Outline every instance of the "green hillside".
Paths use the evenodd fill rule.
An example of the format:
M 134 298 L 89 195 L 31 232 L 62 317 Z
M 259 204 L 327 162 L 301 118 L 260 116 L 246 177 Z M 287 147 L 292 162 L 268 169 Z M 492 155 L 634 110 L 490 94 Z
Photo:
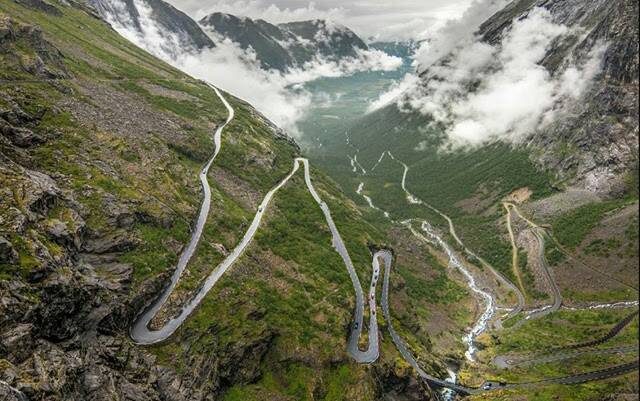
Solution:
M 413 379 L 414 373 L 401 359 L 388 338 L 384 338 L 380 360 L 371 366 L 356 365 L 344 351 L 355 298 L 348 274 L 332 245 L 324 219 L 305 188 L 300 172 L 277 196 L 252 246 L 174 337 L 159 346 L 138 347 L 128 339 L 128 329 L 139 310 L 156 296 L 166 282 L 188 237 L 202 197 L 198 173 L 213 151 L 212 131 L 226 119 L 226 109 L 211 89 L 132 45 L 79 4 L 0 0 L 0 120 L 2 124 L 0 174 L 0 297 L 17 301 L 0 303 L 0 377 L 13 387 L 36 398 L 48 396 L 63 400 L 100 399 L 170 399 L 255 399 L 374 400 L 393 392 L 419 395 L 427 391 Z M 222 150 L 208 177 L 213 189 L 213 205 L 201 243 L 176 292 L 159 319 L 170 317 L 241 237 L 265 193 L 288 174 L 299 151 L 293 140 L 282 136 L 249 105 L 226 94 L 237 114 L 223 134 Z M 471 301 L 465 289 L 442 274 L 442 268 L 422 243 L 416 243 L 414 254 L 400 258 L 391 293 L 399 329 L 431 372 L 444 377 L 444 357 L 462 355 L 461 335 L 473 317 L 466 311 Z M 330 208 L 365 286 L 371 273 L 370 246 L 397 246 L 411 240 L 409 233 L 382 222 L 370 222 L 325 174 L 313 168 L 313 181 Z M 428 328 L 443 321 L 453 329 L 434 336 Z M 421 281 L 443 296 L 441 300 L 415 288 Z M 432 274 L 439 275 L 436 283 L 428 283 Z M 40 363 L 44 370 L 30 369 Z
M 369 194 L 379 206 L 406 218 L 419 214 L 430 218 L 435 223 L 445 223 L 432 212 L 408 204 L 404 199 L 405 195 L 400 186 L 404 168 L 387 157 L 379 168 L 363 177 L 353 176 L 347 155 L 353 156 L 357 150 L 358 161 L 369 170 L 375 165 L 383 152 L 390 151 L 396 159 L 406 163 L 410 169 L 407 179 L 407 187 L 415 195 L 444 212 L 454 219 L 465 242 L 499 269 L 509 275 L 510 248 L 505 239 L 495 235 L 480 235 L 495 230 L 494 223 L 504 213 L 498 202 L 518 188 L 528 187 L 533 193 L 533 199 L 542 198 L 554 193 L 551 174 L 539 171 L 530 160 L 526 150 L 512 149 L 506 145 L 498 144 L 473 150 L 448 151 L 440 146 L 443 142 L 442 132 L 437 128 L 427 128 L 430 122 L 428 118 L 417 113 L 403 113 L 393 104 L 357 120 L 348 132 L 353 148 L 344 146 L 344 138 L 337 135 L 320 151 L 316 153 L 317 162 L 329 171 L 350 195 L 356 198 L 355 191 L 359 182 L 365 182 Z

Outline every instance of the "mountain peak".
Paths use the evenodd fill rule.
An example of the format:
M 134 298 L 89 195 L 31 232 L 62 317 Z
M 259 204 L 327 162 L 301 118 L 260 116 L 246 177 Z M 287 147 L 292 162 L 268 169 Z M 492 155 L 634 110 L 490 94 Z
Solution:
M 367 49 L 366 43 L 347 27 L 329 20 L 318 19 L 277 24 L 273 24 L 261 19 L 255 20 L 250 18 L 217 12 L 209 15 L 200 20 L 200 24 L 208 31 L 223 38 L 229 39 L 238 44 L 244 49 L 252 48 L 265 69 L 274 69 L 282 71 L 299 67 L 318 58 L 332 60 L 338 60 L 344 58 L 357 56 L 357 51 Z

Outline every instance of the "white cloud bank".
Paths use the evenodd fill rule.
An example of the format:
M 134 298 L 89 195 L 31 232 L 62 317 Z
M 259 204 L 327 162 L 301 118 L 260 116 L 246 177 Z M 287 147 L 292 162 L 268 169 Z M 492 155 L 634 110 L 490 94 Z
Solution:
M 144 0 L 132 0 L 140 16 L 140 30 L 135 29 L 134 23 L 127 17 L 122 0 L 109 0 L 113 10 L 121 10 L 121 14 L 109 16 L 106 18 L 120 34 L 134 43 L 191 75 L 197 78 L 205 80 L 251 103 L 276 124 L 295 136 L 299 134 L 296 124 L 304 115 L 311 103 L 311 94 L 301 87 L 304 83 L 323 77 L 338 77 L 353 74 L 362 71 L 392 71 L 402 66 L 402 60 L 377 50 L 358 50 L 357 57 L 334 61 L 323 60 L 318 58 L 300 68 L 286 73 L 262 70 L 253 50 L 242 50 L 239 45 L 223 38 L 214 38 L 217 46 L 213 49 L 207 49 L 200 52 L 185 52 L 179 35 L 166 33 L 153 21 L 151 9 Z
M 399 86 L 408 85 L 412 87 L 402 95 L 386 93 L 371 108 L 384 106 L 383 98 L 394 98 L 401 108 L 409 107 L 433 118 L 434 122 L 445 127 L 449 145 L 455 148 L 481 145 L 497 141 L 512 143 L 521 143 L 537 130 L 542 128 L 583 95 L 589 84 L 601 69 L 601 62 L 606 46 L 602 45 L 596 46 L 581 65 L 564 65 L 553 76 L 540 64 L 554 42 L 564 35 L 581 34 L 563 25 L 554 23 L 549 12 L 542 8 L 535 8 L 526 18 L 514 21 L 512 29 L 505 35 L 500 45 L 495 47 L 480 41 L 472 35 L 478 25 L 473 23 L 478 17 L 473 13 L 467 15 L 472 21 L 463 19 L 457 23 L 449 24 L 443 28 L 444 37 L 438 37 L 424 47 L 416 56 L 416 60 L 424 74 L 419 84 L 411 85 L 415 77 L 406 78 Z M 458 39 L 452 42 L 451 37 Z

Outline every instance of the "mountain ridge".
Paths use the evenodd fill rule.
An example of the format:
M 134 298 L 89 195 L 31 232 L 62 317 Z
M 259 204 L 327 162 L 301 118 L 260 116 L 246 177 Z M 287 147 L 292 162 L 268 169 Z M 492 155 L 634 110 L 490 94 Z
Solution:
M 238 43 L 245 50 L 251 48 L 256 54 L 264 69 L 274 69 L 282 71 L 295 68 L 300 68 L 306 63 L 311 62 L 318 58 L 336 61 L 341 59 L 358 57 L 357 50 L 367 50 L 368 46 L 354 33 L 346 27 L 324 20 L 313 20 L 274 24 L 260 19 L 256 20 L 245 17 L 241 18 L 230 14 L 218 13 L 213 13 L 200 20 L 200 24 L 214 34 Z
M 302 68 L 304 64 L 318 60 L 337 61 L 358 57 L 358 51 L 367 50 L 368 46 L 354 33 L 346 27 L 324 20 L 301 21 L 279 24 L 272 24 L 266 21 L 216 12 L 206 16 L 197 22 L 181 11 L 163 0 L 142 0 L 138 2 L 131 0 L 87 0 L 101 17 L 123 29 L 130 35 L 138 35 L 142 38 L 158 36 L 153 45 L 159 47 L 169 58 L 176 58 L 182 53 L 196 53 L 217 47 L 215 42 L 230 40 L 238 45 L 244 50 L 252 49 L 263 69 L 268 70 L 272 69 L 283 72 L 297 68 Z M 145 32 L 150 29 L 144 22 L 145 18 L 153 21 L 160 28 L 159 32 Z

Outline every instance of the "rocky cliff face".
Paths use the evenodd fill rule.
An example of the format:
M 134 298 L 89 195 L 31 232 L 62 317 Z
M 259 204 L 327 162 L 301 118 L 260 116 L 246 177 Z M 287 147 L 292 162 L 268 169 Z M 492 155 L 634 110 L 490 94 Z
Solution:
M 32 76 L 38 78 L 63 78 L 68 77 L 60 52 L 43 38 L 42 32 L 36 27 L 29 25 L 21 25 L 7 17 L 0 19 L 0 51 L 3 52 L 7 70 L 19 70 L 26 76 Z M 23 112 L 15 116 L 11 116 L 10 120 L 16 121 L 20 118 L 28 118 Z M 51 8 L 49 12 L 55 12 L 56 8 Z M 1 74 L 5 73 L 4 68 Z M 6 120 L 3 124 L 7 124 Z
M 344 26 L 328 20 L 313 20 L 309 21 L 292 22 L 278 25 L 281 28 L 291 32 L 304 40 L 314 43 L 318 53 L 322 56 L 332 58 L 354 57 L 358 49 L 362 50 L 367 49 L 366 43 L 352 31 Z
M 201 25 L 214 34 L 229 39 L 238 44 L 244 49 L 252 48 L 264 69 L 275 69 L 283 71 L 292 68 L 301 67 L 306 63 L 318 58 L 333 61 L 357 56 L 357 50 L 366 50 L 367 46 L 358 36 L 346 27 L 327 21 L 317 20 L 297 22 L 275 25 L 262 20 L 253 20 L 249 18 L 241 18 L 228 14 L 214 13 L 200 20 Z
M 523 0 L 512 3 L 481 26 L 479 33 L 487 43 L 499 43 L 515 19 L 525 16 L 535 7 L 541 7 L 550 11 L 554 22 L 565 25 L 582 33 L 563 36 L 549 49 L 541 64 L 553 75 L 559 74 L 568 63 L 584 63 L 592 50 L 603 44 L 607 47 L 602 60 L 602 68 L 585 95 L 551 126 L 532 136 L 532 147 L 536 149 L 536 159 L 542 167 L 555 171 L 563 179 L 579 183 L 586 188 L 596 192 L 617 194 L 624 189 L 624 181 L 631 175 L 637 175 L 638 129 L 638 68 L 639 62 L 638 3 L 632 0 L 608 1 L 557 1 L 549 0 L 541 1 Z

